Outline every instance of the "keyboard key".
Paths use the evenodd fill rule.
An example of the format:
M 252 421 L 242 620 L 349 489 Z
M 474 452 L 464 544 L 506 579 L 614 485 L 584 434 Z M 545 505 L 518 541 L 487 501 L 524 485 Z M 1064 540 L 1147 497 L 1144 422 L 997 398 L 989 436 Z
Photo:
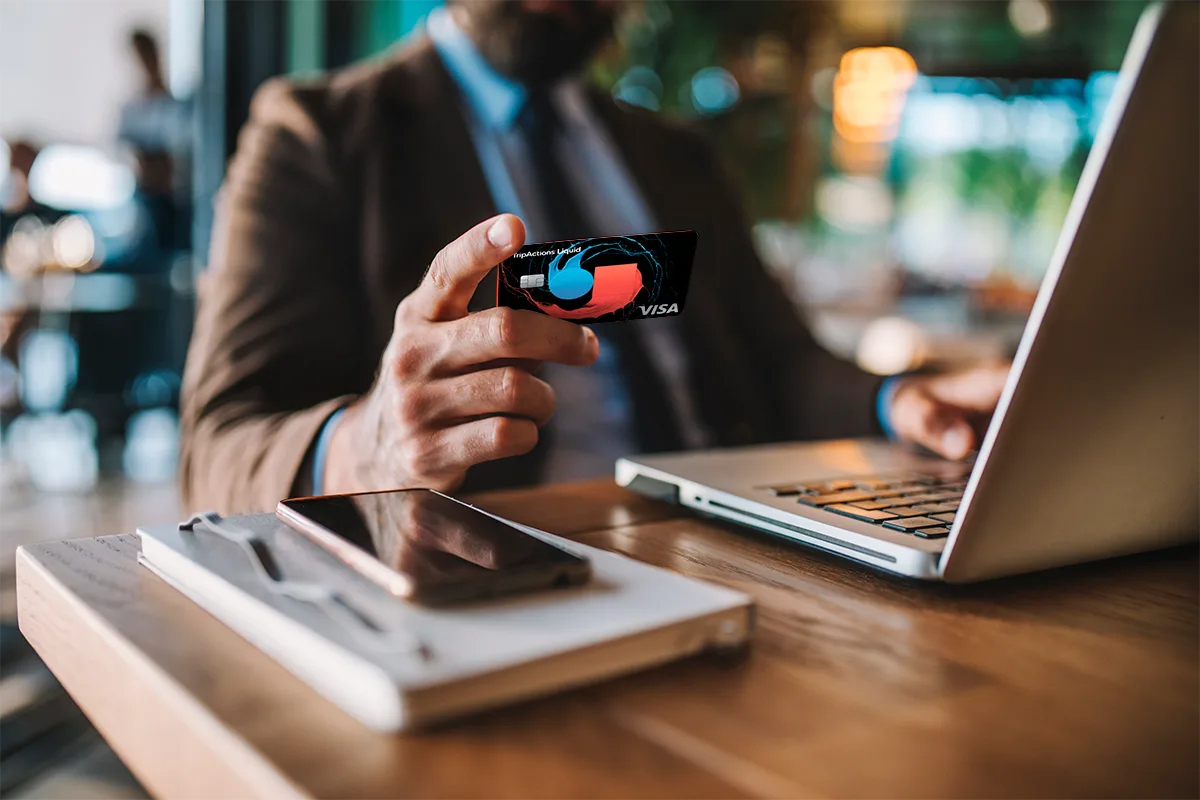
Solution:
M 895 485 L 888 489 L 877 491 L 875 495 L 877 498 L 896 497 L 909 493 L 925 492 L 928 488 L 919 484 L 907 483 Z
M 896 504 L 895 500 L 871 500 L 855 502 L 850 504 L 856 508 L 867 510 L 875 510 L 887 508 Z
M 863 489 L 869 489 L 882 490 L 894 486 L 897 482 L 892 480 L 881 478 L 861 478 L 856 481 L 856 486 Z
M 935 514 L 930 514 L 929 517 L 948 523 L 953 523 L 956 516 L 954 513 L 937 513 Z
M 886 505 L 881 507 L 887 508 L 910 507 L 919 505 L 923 507 L 928 507 L 927 504 L 923 504 L 918 502 L 914 502 L 911 498 L 900 496 L 902 497 L 884 498 L 873 502 L 886 503 Z
M 830 511 L 867 522 L 878 522 L 895 518 L 894 514 L 885 511 L 861 509 L 850 505 L 840 504 L 825 506 L 823 510 Z
M 804 482 L 783 483 L 757 487 L 771 492 L 776 497 L 795 496 L 799 502 L 812 506 L 849 505 L 859 511 L 885 511 L 898 517 L 949 513 L 957 510 L 966 482 L 955 474 L 935 476 L 912 473 L 889 474 Z M 904 511 L 896 511 L 900 508 L 909 509 Z
M 915 504 L 931 502 L 936 502 L 938 499 L 938 495 L 931 493 L 919 493 L 915 494 L 908 494 L 904 496 L 906 500 L 908 500 L 910 504 Z
M 902 497 L 896 497 L 874 501 L 880 503 L 884 503 L 887 504 L 881 507 L 885 508 L 904 507 L 913 505 L 910 501 Z
M 903 518 L 885 521 L 884 526 L 890 528 L 907 532 L 922 528 L 935 527 L 939 527 L 943 525 L 940 521 L 921 516 Z
M 914 507 L 909 506 L 905 507 L 891 507 L 886 510 L 897 517 L 913 517 L 926 515 L 927 511 L 922 507 Z
M 802 494 L 811 494 L 818 495 L 855 488 L 855 484 L 851 481 L 812 481 L 795 484 L 800 488 Z
M 927 539 L 942 538 L 948 536 L 950 532 L 949 528 L 943 526 L 941 527 L 930 527 L 914 530 L 913 532 L 916 536 Z
M 839 503 L 849 503 L 867 500 L 874 498 L 874 493 L 860 490 L 851 490 L 824 494 L 798 497 L 798 502 L 813 506 L 821 506 Z

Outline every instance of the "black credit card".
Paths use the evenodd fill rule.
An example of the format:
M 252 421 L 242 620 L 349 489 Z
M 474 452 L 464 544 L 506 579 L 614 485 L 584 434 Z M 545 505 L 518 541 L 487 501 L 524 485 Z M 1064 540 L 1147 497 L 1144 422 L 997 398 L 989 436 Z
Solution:
M 695 231 L 675 231 L 629 236 L 602 237 L 526 245 L 500 264 L 497 283 L 497 305 L 539 312 L 579 323 L 625 321 L 673 316 L 683 311 L 697 242 Z

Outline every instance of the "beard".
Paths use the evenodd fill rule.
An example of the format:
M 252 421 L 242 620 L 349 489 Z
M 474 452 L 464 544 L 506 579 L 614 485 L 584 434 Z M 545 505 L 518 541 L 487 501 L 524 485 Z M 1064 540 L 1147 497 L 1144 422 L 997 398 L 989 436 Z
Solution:
M 579 70 L 613 32 L 613 14 L 610 5 L 587 0 L 544 5 L 553 7 L 539 11 L 530 10 L 519 0 L 458 0 L 454 5 L 459 12 L 456 16 L 483 56 L 493 68 L 510 78 L 530 86 L 545 86 Z

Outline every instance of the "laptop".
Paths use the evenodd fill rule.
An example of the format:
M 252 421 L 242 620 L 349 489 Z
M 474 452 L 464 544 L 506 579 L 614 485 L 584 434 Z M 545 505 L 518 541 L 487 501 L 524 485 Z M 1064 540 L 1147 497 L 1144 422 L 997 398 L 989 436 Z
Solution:
M 1195 540 L 1200 529 L 1200 41 L 1200 5 L 1182 3 L 1150 6 L 1139 21 L 988 431 L 971 463 L 947 463 L 885 440 L 840 440 L 628 457 L 616 463 L 618 485 L 815 547 L 896 574 L 935 581 L 970 582 L 1164 547 Z

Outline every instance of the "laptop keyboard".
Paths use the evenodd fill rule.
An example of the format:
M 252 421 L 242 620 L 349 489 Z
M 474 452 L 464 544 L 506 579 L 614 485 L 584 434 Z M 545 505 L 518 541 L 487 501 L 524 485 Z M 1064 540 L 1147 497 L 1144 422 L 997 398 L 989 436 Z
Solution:
M 966 475 L 939 476 L 906 473 L 897 475 L 882 475 L 820 481 L 775 484 L 761 488 L 779 497 L 795 497 L 799 503 L 926 539 L 936 539 L 948 536 L 966 485 Z

